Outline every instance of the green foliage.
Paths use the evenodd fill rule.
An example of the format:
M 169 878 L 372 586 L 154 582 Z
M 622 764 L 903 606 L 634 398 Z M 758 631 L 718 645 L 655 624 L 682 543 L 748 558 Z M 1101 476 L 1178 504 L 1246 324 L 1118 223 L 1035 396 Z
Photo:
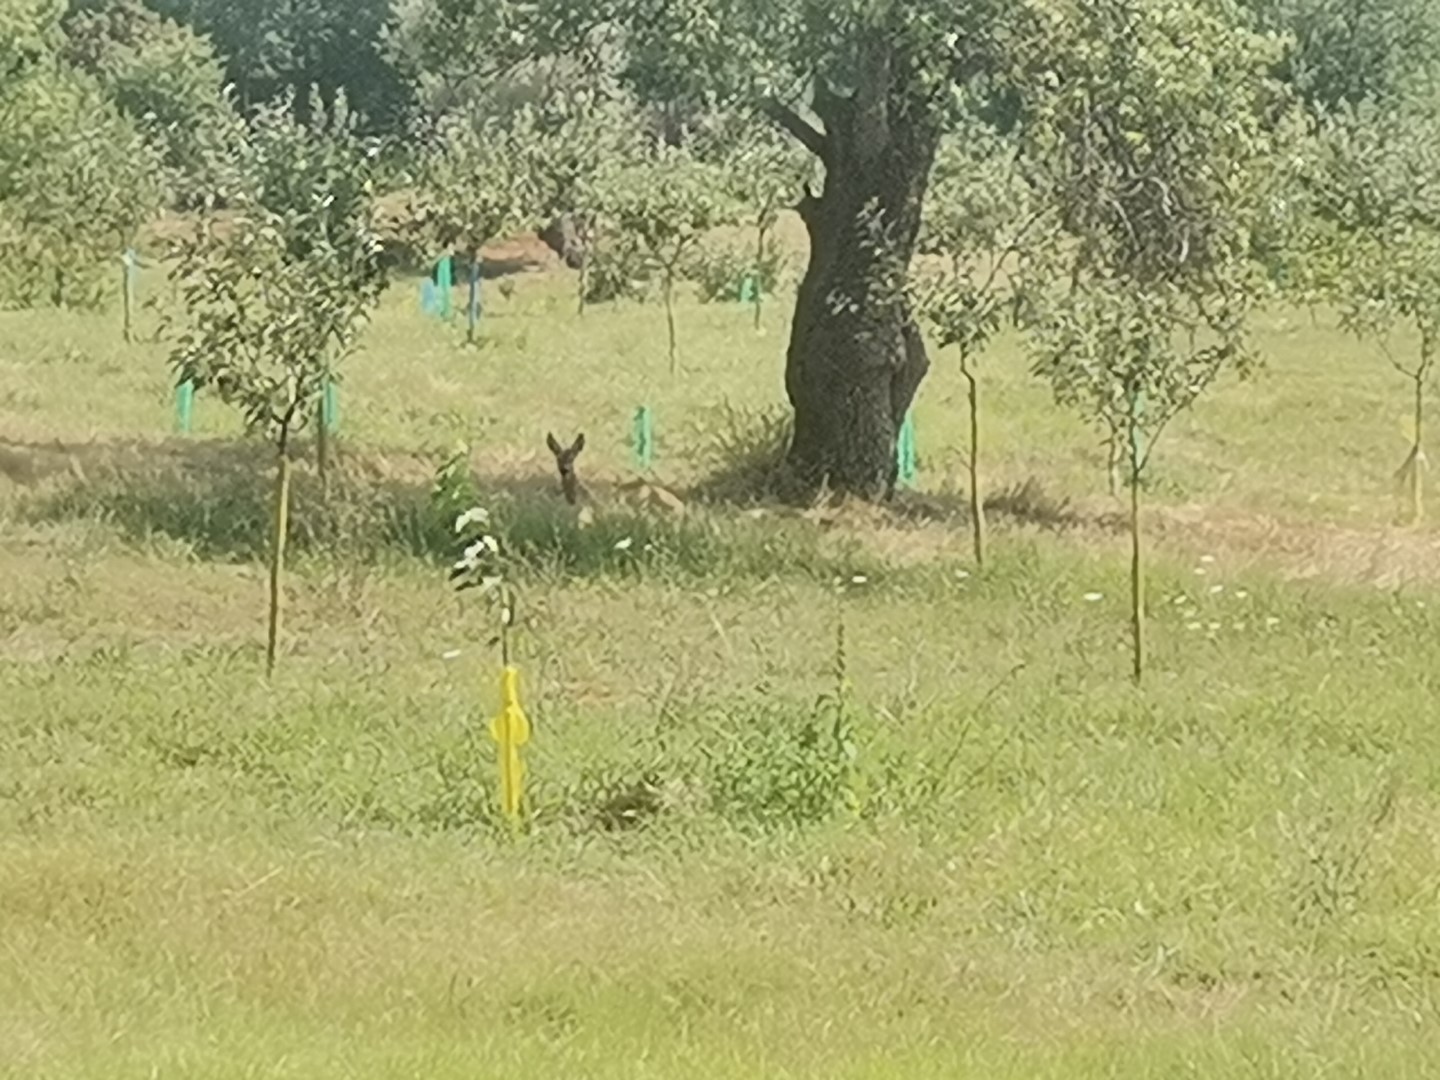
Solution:
M 617 231 L 636 238 L 661 277 L 678 276 L 686 258 L 711 230 L 737 221 L 738 207 L 726 194 L 723 171 L 684 148 L 660 147 L 653 154 L 625 163 L 615 174 L 609 211 Z
M 620 164 L 633 156 L 642 118 L 624 99 L 606 98 L 582 89 L 566 94 L 554 93 L 538 106 L 517 112 L 511 123 L 520 129 L 515 141 L 529 168 L 539 216 L 547 218 L 566 212 L 574 216 L 585 226 L 604 214 L 615 189 L 615 174 Z
M 1263 27 L 1287 34 L 1290 43 L 1276 71 L 1305 98 L 1323 111 L 1372 101 L 1390 106 L 1433 90 L 1435 76 L 1440 73 L 1440 5 L 1433 0 L 1246 0 Z
M 332 105 L 340 98 L 348 99 L 366 134 L 401 132 L 413 104 L 413 87 L 389 49 L 386 38 L 394 17 L 390 0 L 288 0 L 282 5 L 269 0 L 144 0 L 154 10 L 209 38 L 225 65 L 227 81 L 234 84 L 241 106 L 248 113 L 259 106 L 282 105 L 300 122 L 330 121 Z M 317 98 L 294 91 L 314 86 Z
M 39 8 L 31 32 L 18 32 L 0 50 L 9 54 L 14 77 L 0 81 L 0 177 L 0 302 L 26 307 L 41 303 L 90 306 L 99 303 L 119 280 L 119 255 L 158 207 L 160 200 L 159 165 L 133 125 L 119 114 L 90 77 L 64 66 L 50 50 L 59 42 L 54 12 Z M 7 23 L 16 19 L 12 11 L 6 11 Z
M 645 258 L 648 271 L 660 281 L 667 319 L 670 370 L 674 374 L 678 361 L 678 341 L 674 310 L 674 291 L 689 258 L 713 229 L 737 221 L 738 207 L 725 194 L 722 169 L 703 161 L 686 147 L 661 147 L 654 154 L 627 163 L 616 171 L 608 207 L 609 228 L 620 235 L 632 238 Z
M 705 302 L 737 302 L 742 299 L 743 281 L 748 276 L 754 276 L 762 293 L 773 296 L 778 290 L 789 261 L 785 253 L 772 244 L 765 245 L 760 256 L 752 249 L 732 245 L 709 245 L 698 248 L 685 263 L 684 276 L 697 286 L 700 298 Z
M 1410 382 L 1413 395 L 1410 453 L 1398 476 L 1408 482 L 1411 518 L 1418 522 L 1423 515 L 1422 486 L 1427 391 L 1440 358 L 1440 170 L 1440 121 L 1433 112 L 1387 110 L 1364 105 L 1335 111 L 1322 125 L 1319 159 L 1310 189 L 1311 249 L 1305 254 L 1313 282 L 1339 307 L 1343 326 L 1358 336 L 1377 339 L 1393 367 Z M 1400 325 L 1414 331 L 1419 349 L 1408 357 L 1391 352 L 1390 339 Z
M 600 62 L 618 30 L 625 48 L 616 66 L 622 83 L 650 101 L 758 101 L 771 95 L 790 100 L 813 78 L 837 88 L 850 88 L 858 52 L 883 38 L 923 65 L 915 74 L 922 80 L 942 83 L 957 59 L 986 55 L 1007 23 L 1004 6 L 981 1 L 957 7 L 946 0 L 925 0 L 905 5 L 878 5 L 866 0 L 785 0 L 775 3 L 752 0 L 642 0 L 638 3 L 583 0 L 424 0 L 415 24 L 414 44 L 430 68 L 488 79 L 528 58 L 568 55 Z
M 1110 435 L 1112 466 L 1122 446 L 1129 459 L 1133 675 L 1138 682 L 1145 671 L 1145 578 L 1141 530 L 1140 483 L 1160 433 L 1231 365 L 1244 369 L 1250 358 L 1245 321 L 1263 288 L 1261 268 L 1253 259 L 1255 234 L 1268 226 L 1287 126 L 1286 95 L 1266 74 L 1278 55 L 1274 41 L 1241 27 L 1226 0 L 1195 0 L 1158 7 L 1141 0 L 1099 0 L 1048 25 L 1058 62 L 1030 95 L 1024 142 L 1037 187 L 1055 207 L 1067 242 L 1028 253 L 1036 287 L 1028 298 L 1035 329 L 1035 370 L 1052 384 L 1057 400 L 1093 416 Z
M 654 268 L 637 238 L 625 234 L 607 235 L 601 233 L 592 240 L 587 257 L 584 298 L 587 303 L 598 303 L 621 300 L 643 301 L 649 294 L 654 280 Z
M 46 64 L 56 47 L 59 39 L 59 24 L 65 8 L 64 0 L 0 0 L 0 88 Z
M 931 265 L 913 286 L 918 313 L 931 327 L 941 348 L 956 347 L 962 374 L 968 383 L 969 425 L 969 496 L 973 554 L 977 567 L 985 564 L 985 504 L 982 489 L 980 387 L 974 364 L 1009 316 L 1017 315 L 1022 297 L 1017 259 L 1042 243 L 1054 226 L 1048 206 L 1035 198 L 1021 171 L 1017 144 L 962 116 L 959 129 L 942 142 L 934 169 L 918 246 L 921 253 L 931 257 Z
M 932 176 L 919 245 L 920 253 L 934 257 L 928 273 L 923 274 L 916 289 L 919 310 L 935 331 L 941 348 L 956 346 L 966 362 L 981 353 L 1018 302 L 1015 257 L 1038 244 L 1048 230 L 1046 207 L 1035 200 L 1017 161 L 1018 147 L 980 125 L 969 123 L 943 141 Z
M 1277 56 L 1275 44 L 1231 22 L 1226 4 L 1200 0 L 1157 8 L 1127 0 L 1106 0 L 1050 27 L 1057 39 L 1088 42 L 1084 48 L 1053 51 L 1061 59 L 1028 103 L 1032 118 L 1025 134 L 1027 152 L 1045 197 L 1053 201 L 1070 243 L 1032 253 L 1030 267 L 1041 287 L 1034 301 L 1038 372 L 1050 380 L 1060 401 L 1080 407 L 1132 446 L 1138 473 L 1160 431 L 1198 396 L 1227 364 L 1248 362 L 1244 322 L 1260 290 L 1250 242 L 1267 214 L 1282 136 L 1283 92 L 1265 73 Z
M 1440 331 L 1440 175 L 1439 124 L 1427 114 L 1362 106 L 1338 111 L 1323 126 L 1309 209 L 1317 224 L 1311 256 L 1319 268 L 1315 277 L 1343 307 L 1347 324 L 1358 331 L 1384 336 L 1398 320 L 1412 321 L 1432 335 Z
M 170 199 L 182 206 L 196 206 L 210 193 L 233 187 L 233 162 L 239 151 L 243 133 L 239 118 L 223 89 L 224 71 L 210 43 L 186 27 L 159 16 L 136 0 L 108 0 L 73 13 L 66 23 L 65 60 L 94 77 L 124 115 L 134 122 L 164 162 Z
M 442 529 L 448 527 L 468 510 L 480 504 L 480 497 L 470 465 L 470 449 L 468 444 L 460 443 L 449 456 L 445 458 L 436 470 L 430 496 L 430 507 L 435 525 Z
M 208 215 L 200 217 L 194 236 L 182 245 L 172 277 L 184 300 L 190 321 L 171 354 L 177 381 L 191 380 L 199 391 L 210 387 L 241 411 L 248 427 L 281 442 L 313 414 L 338 361 L 354 347 L 361 327 L 379 298 L 385 280 L 373 224 L 373 201 L 364 158 L 338 142 L 295 124 L 278 110 L 267 110 L 259 116 L 246 151 L 244 184 L 237 219 L 222 225 Z
M 573 240 L 581 259 L 580 299 L 582 304 L 625 298 L 642 299 L 648 284 L 649 270 L 637 238 L 616 232 L 610 220 L 617 190 L 616 173 L 633 155 L 642 118 L 624 98 L 604 96 L 583 87 L 579 90 L 551 93 L 541 107 L 524 115 L 530 121 L 521 147 L 535 191 L 535 203 L 539 219 L 547 222 L 565 214 L 574 230 Z
M 483 246 L 513 229 L 533 222 L 538 210 L 538 197 L 530 154 L 534 117 L 527 113 L 506 127 L 496 120 L 459 115 L 449 117 L 443 122 L 438 148 L 427 157 L 421 167 L 421 187 L 415 198 L 412 216 L 417 231 L 438 250 L 450 250 L 453 245 L 473 258 Z
M 371 294 L 383 284 L 375 257 L 373 169 L 376 151 L 359 136 L 357 121 L 342 98 L 334 102 L 334 117 L 321 129 L 318 123 L 302 124 L 288 119 L 288 102 L 260 111 L 249 124 L 250 134 L 238 155 L 241 169 L 239 199 L 275 223 L 285 237 L 288 257 L 298 263 L 318 255 L 339 267 L 339 276 L 332 284 L 337 291 L 352 287 L 357 293 Z
M 843 704 L 826 699 L 807 710 L 763 702 L 725 712 L 724 734 L 709 751 L 708 778 L 709 795 L 714 812 L 727 820 L 773 828 L 813 825 L 833 817 L 854 803 L 850 783 L 856 749 L 848 713 Z
M 775 243 L 774 231 L 782 209 L 795 205 L 819 173 L 817 160 L 791 139 L 768 126 L 756 126 L 751 118 L 731 112 L 721 115 L 718 127 L 704 133 L 699 153 L 706 154 L 709 147 L 724 171 L 728 192 L 736 204 L 738 218 L 748 226 L 752 237 L 746 266 L 725 267 L 730 252 L 725 252 L 712 261 L 698 260 L 696 280 L 702 284 L 702 297 L 719 300 L 740 299 L 738 282 L 746 273 L 755 276 L 761 289 L 755 300 L 758 326 L 761 297 L 775 293 L 786 259 Z M 716 274 L 732 271 L 730 286 L 734 294 L 724 290 Z

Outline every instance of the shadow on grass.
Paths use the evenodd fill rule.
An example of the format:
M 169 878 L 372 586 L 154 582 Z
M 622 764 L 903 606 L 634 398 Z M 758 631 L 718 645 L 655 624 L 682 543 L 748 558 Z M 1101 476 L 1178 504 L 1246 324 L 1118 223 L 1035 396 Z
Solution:
M 267 555 L 272 517 L 274 451 L 252 441 L 174 440 L 158 443 L 102 442 L 66 446 L 3 444 L 10 461 L 21 460 L 33 481 L 16 505 L 21 519 L 34 523 L 99 522 L 134 544 L 166 538 L 208 561 L 259 561 Z M 586 523 L 557 495 L 553 478 L 548 474 L 472 475 L 464 497 L 488 508 L 504 549 L 527 570 L 566 576 L 667 572 L 692 577 L 799 577 L 827 580 L 862 569 L 880 576 L 885 571 L 876 558 L 801 521 L 759 522 L 700 511 L 680 514 L 624 507 L 602 508 Z M 417 558 L 442 567 L 456 558 L 460 547 L 453 525 L 458 505 L 435 496 L 434 462 L 418 455 L 354 452 L 338 446 L 327 495 L 311 462 L 310 447 L 302 444 L 293 474 L 290 549 L 297 556 L 318 555 L 374 562 L 399 557 Z
M 706 447 L 700 459 L 704 474 L 688 493 L 691 500 L 719 509 L 799 514 L 824 521 L 844 515 L 844 510 L 814 499 L 813 493 L 795 479 L 786 462 L 793 426 L 788 410 L 777 408 L 756 411 L 721 402 L 702 414 L 694 424 L 690 440 Z M 1124 520 L 1116 514 L 1089 514 L 1074 507 L 1069 499 L 1054 496 L 1037 477 L 988 493 L 983 506 L 989 519 L 1058 532 L 1081 528 L 1122 529 Z M 879 523 L 902 525 L 937 525 L 959 529 L 968 527 L 970 515 L 967 492 L 948 488 L 940 491 L 899 490 L 888 503 L 851 516 Z

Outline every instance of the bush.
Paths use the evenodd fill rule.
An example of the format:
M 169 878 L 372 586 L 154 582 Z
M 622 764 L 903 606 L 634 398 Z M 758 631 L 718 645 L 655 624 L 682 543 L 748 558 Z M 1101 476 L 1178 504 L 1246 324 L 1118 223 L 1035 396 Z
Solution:
M 824 698 L 808 710 L 761 702 L 721 717 L 721 736 L 709 753 L 709 790 L 713 811 L 726 820 L 769 827 L 801 826 L 828 820 L 853 803 L 851 778 L 856 749 L 847 703 L 838 698 Z

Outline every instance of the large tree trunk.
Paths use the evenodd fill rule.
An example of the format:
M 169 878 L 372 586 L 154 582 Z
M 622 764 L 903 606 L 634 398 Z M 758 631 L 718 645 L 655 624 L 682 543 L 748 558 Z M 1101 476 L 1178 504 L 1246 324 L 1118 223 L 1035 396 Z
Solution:
M 787 361 L 786 387 L 794 412 L 794 433 L 788 461 L 801 484 L 872 499 L 888 498 L 896 487 L 896 437 L 929 363 L 906 293 L 906 281 L 917 238 L 923 201 L 939 140 L 940 125 L 936 106 L 921 92 L 907 59 L 879 41 L 863 59 L 859 89 L 848 97 L 817 91 L 814 108 L 826 127 L 822 135 L 787 110 L 772 109 L 772 115 L 823 158 L 826 168 L 825 186 L 818 198 L 808 191 L 799 210 L 810 234 L 810 260 L 798 294 Z

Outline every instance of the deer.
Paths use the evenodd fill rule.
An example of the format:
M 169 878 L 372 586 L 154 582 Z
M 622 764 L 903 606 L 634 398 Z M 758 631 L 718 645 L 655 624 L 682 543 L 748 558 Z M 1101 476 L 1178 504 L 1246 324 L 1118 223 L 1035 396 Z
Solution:
M 562 493 L 566 503 L 576 508 L 582 525 L 588 525 L 593 521 L 596 498 L 590 488 L 580 480 L 576 468 L 576 461 L 586 445 L 585 436 L 581 431 L 569 446 L 563 446 L 553 433 L 547 433 L 546 444 L 555 460 Z M 684 514 L 685 502 L 671 491 L 642 479 L 637 479 L 617 485 L 615 491 L 629 507 Z

